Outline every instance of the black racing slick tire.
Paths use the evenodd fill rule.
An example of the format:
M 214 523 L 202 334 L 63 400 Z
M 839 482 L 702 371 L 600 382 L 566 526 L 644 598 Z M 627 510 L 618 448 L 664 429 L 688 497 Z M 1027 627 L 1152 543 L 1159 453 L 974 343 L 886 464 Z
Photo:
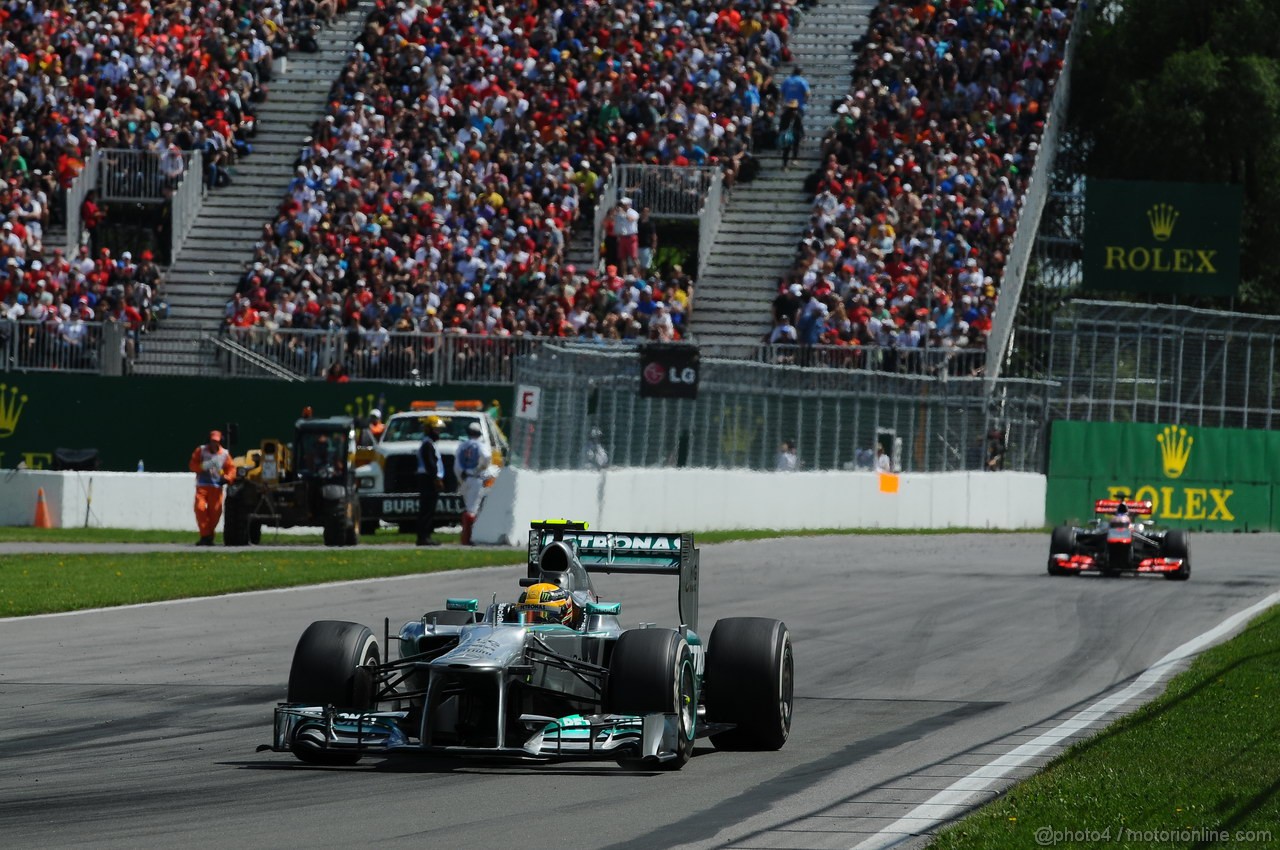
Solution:
M 790 732 L 794 697 L 794 663 L 791 639 L 786 625 L 780 621 L 764 618 L 743 617 L 722 619 L 716 623 L 708 643 L 705 680 L 707 721 L 711 723 L 732 723 L 735 728 L 711 734 L 711 741 L 719 749 L 756 750 L 778 750 L 785 744 Z
M 367 626 L 341 621 L 316 621 L 305 630 L 296 647 L 291 667 L 286 701 L 291 704 L 318 706 L 332 705 L 340 711 L 356 712 L 371 711 L 376 707 L 378 682 L 377 668 L 381 660 L 379 645 L 372 631 Z M 359 760 L 361 754 L 324 749 L 322 737 L 299 735 L 293 743 L 293 752 L 300 760 L 315 764 L 353 764 Z
M 688 643 L 681 634 L 672 630 L 652 628 L 626 631 L 617 640 L 611 657 L 605 704 L 607 712 L 620 715 L 673 714 L 678 718 L 676 757 L 664 761 L 627 756 L 618 758 L 619 765 L 632 769 L 680 770 L 691 758 L 697 723 L 698 685 L 693 655 Z
M 1185 581 L 1189 579 L 1191 574 L 1191 558 L 1189 546 L 1189 536 L 1186 531 L 1174 529 L 1167 532 L 1164 543 L 1163 552 L 1164 557 L 1180 558 L 1184 560 L 1180 570 L 1163 574 L 1166 579 L 1177 581 Z
M 1057 554 L 1063 554 L 1070 555 L 1074 554 L 1075 544 L 1075 531 L 1071 526 L 1061 525 L 1054 529 L 1051 536 L 1048 570 L 1049 576 L 1060 576 L 1069 575 L 1070 571 L 1061 568 L 1057 566 L 1053 556 Z
M 234 491 L 230 487 L 224 502 L 223 521 L 223 544 L 228 547 L 240 547 L 249 545 L 251 541 L 251 529 L 245 501 L 240 495 L 238 489 Z

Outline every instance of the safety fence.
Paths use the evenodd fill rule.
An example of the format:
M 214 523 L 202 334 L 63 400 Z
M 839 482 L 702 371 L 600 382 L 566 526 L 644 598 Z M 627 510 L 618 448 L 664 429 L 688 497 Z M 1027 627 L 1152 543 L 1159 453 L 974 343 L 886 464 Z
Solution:
M 421 385 L 511 384 L 514 380 L 514 358 L 537 351 L 545 342 L 541 338 L 351 330 L 272 329 L 257 327 L 228 329 L 226 336 L 231 345 L 218 346 L 220 362 L 229 377 L 289 377 L 318 380 L 361 379 L 403 382 Z
M 782 441 L 794 441 L 802 470 L 871 469 L 877 446 L 883 446 L 899 471 L 941 471 L 999 469 L 1042 471 L 1045 415 L 1053 385 L 1046 382 L 1013 381 L 1001 404 L 992 404 L 982 378 L 931 377 L 816 367 L 779 366 L 703 357 L 697 400 L 640 397 L 640 360 L 632 354 L 546 346 L 536 355 L 516 359 L 517 394 L 537 390 L 537 419 L 515 418 L 510 435 L 516 464 L 539 470 L 589 467 L 599 462 L 601 447 L 611 466 L 650 467 L 654 466 L 774 469 Z
M 854 346 L 778 344 L 761 343 L 754 347 L 748 356 L 750 361 L 767 364 L 844 369 L 937 376 L 942 375 L 961 377 L 979 375 L 983 366 L 985 355 L 983 349 L 964 349 L 912 348 L 883 346 Z
M 125 347 L 130 341 L 128 331 L 115 322 L 62 321 L 56 324 L 42 321 L 0 319 L 0 370 L 83 372 L 119 375 L 126 368 L 124 360 L 135 353 L 136 346 Z
M 579 341 L 542 337 L 504 337 L 413 332 L 294 329 L 272 329 L 256 326 L 248 328 L 230 328 L 223 336 L 207 339 L 208 346 L 216 349 L 229 377 L 270 377 L 288 379 L 325 379 L 336 363 L 347 377 L 422 383 L 510 383 L 513 379 L 513 357 L 538 352 L 545 346 L 634 351 L 635 341 Z M 982 350 L 953 349 L 949 350 L 868 346 L 811 346 L 762 344 L 753 349 L 748 360 L 763 364 L 939 377 L 966 377 L 978 374 L 984 360 Z
M 1117 422 L 1166 422 L 1202 426 L 1272 429 L 1279 423 L 1276 359 L 1280 344 L 1280 317 L 1205 310 L 1183 307 L 1084 300 L 1074 300 L 1054 317 L 1051 336 L 1050 373 L 1064 388 L 1051 407 L 1054 418 Z

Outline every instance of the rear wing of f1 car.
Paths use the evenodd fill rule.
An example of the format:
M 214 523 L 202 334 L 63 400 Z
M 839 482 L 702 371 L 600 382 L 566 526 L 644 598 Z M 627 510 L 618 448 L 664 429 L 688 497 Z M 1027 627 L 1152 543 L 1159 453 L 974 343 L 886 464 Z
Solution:
M 1122 503 L 1130 513 L 1148 516 L 1153 513 L 1153 502 L 1149 500 L 1140 501 L 1128 500 L 1100 499 L 1095 501 L 1095 514 L 1106 514 L 1115 513 Z
M 678 606 L 681 623 L 696 631 L 698 616 L 699 551 L 695 548 L 693 533 L 643 533 L 588 531 L 588 523 L 565 520 L 532 521 L 528 545 L 528 573 L 531 578 L 538 576 L 542 550 L 552 542 L 562 541 L 570 544 L 587 573 L 607 573 L 669 575 L 679 578 Z

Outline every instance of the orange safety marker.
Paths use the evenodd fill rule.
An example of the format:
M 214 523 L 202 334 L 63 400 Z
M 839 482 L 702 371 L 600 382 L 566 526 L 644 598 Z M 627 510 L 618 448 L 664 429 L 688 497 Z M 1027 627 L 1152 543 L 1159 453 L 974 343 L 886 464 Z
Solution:
M 51 517 L 46 501 L 43 488 L 38 488 L 33 526 L 37 528 L 43 528 L 48 529 L 53 528 Z
M 889 494 L 895 494 L 899 493 L 900 476 L 893 473 L 882 473 L 879 473 L 879 492 Z

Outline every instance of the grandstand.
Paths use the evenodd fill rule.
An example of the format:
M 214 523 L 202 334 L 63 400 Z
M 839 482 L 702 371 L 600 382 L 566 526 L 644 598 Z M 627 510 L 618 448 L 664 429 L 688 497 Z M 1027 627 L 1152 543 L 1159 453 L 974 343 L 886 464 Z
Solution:
M 781 290 L 825 303 L 821 334 L 799 341 L 877 355 L 787 355 L 784 361 L 927 372 L 936 359 L 901 350 L 954 342 L 962 325 L 970 352 L 981 348 L 995 308 L 998 280 L 966 280 L 965 259 L 998 279 L 1009 235 L 977 239 L 990 191 L 1009 191 L 999 168 L 1023 164 L 1016 186 L 1025 190 L 1041 123 L 1015 117 L 1014 127 L 937 130 L 932 160 L 919 155 L 925 117 L 998 104 L 1008 91 L 982 87 L 999 63 L 986 54 L 1004 46 L 1039 83 L 1037 106 L 1051 87 L 1071 4 L 1011 4 L 978 12 L 955 4 L 914 8 L 868 0 L 833 0 L 813 6 L 700 3 L 632 15 L 596 5 L 552 18 L 536 9 L 491 10 L 472 19 L 383 0 L 364 0 L 323 30 L 315 54 L 296 51 L 275 66 L 268 99 L 256 106 L 252 153 L 226 169 L 233 183 L 210 191 L 165 277 L 168 316 L 129 351 L 138 374 L 227 374 L 230 363 L 237 373 L 318 378 L 329 365 L 306 348 L 307 369 L 299 371 L 272 352 L 342 329 L 344 368 L 381 364 L 388 334 L 455 334 L 642 339 L 661 332 L 651 315 L 667 318 L 676 333 L 723 354 L 783 360 L 759 349 Z M 596 256 L 591 218 L 596 190 L 622 165 L 672 169 L 697 164 L 719 165 L 729 188 L 712 250 L 699 270 L 694 303 L 681 275 L 611 273 L 611 257 Z M 896 245 L 875 245 L 867 228 L 874 206 L 834 219 L 810 201 L 826 177 L 856 202 L 894 190 L 895 156 L 934 174 L 916 181 L 919 200 L 933 208 L 901 220 Z M 778 115 L 777 82 L 798 64 L 814 86 L 797 168 L 784 171 L 768 130 Z M 858 104 L 866 110 L 852 142 L 827 126 Z M 419 374 L 425 354 L 407 353 L 401 374 L 379 367 L 364 376 L 397 379 Z M 934 114 L 906 102 L 912 91 L 942 100 Z M 966 167 L 984 147 L 1001 166 L 975 165 L 965 190 Z M 754 147 L 754 180 L 735 181 Z M 938 77 L 912 81 L 891 64 Z M 923 224 L 938 224 L 938 238 L 923 239 Z M 952 49 L 960 69 L 948 78 Z

